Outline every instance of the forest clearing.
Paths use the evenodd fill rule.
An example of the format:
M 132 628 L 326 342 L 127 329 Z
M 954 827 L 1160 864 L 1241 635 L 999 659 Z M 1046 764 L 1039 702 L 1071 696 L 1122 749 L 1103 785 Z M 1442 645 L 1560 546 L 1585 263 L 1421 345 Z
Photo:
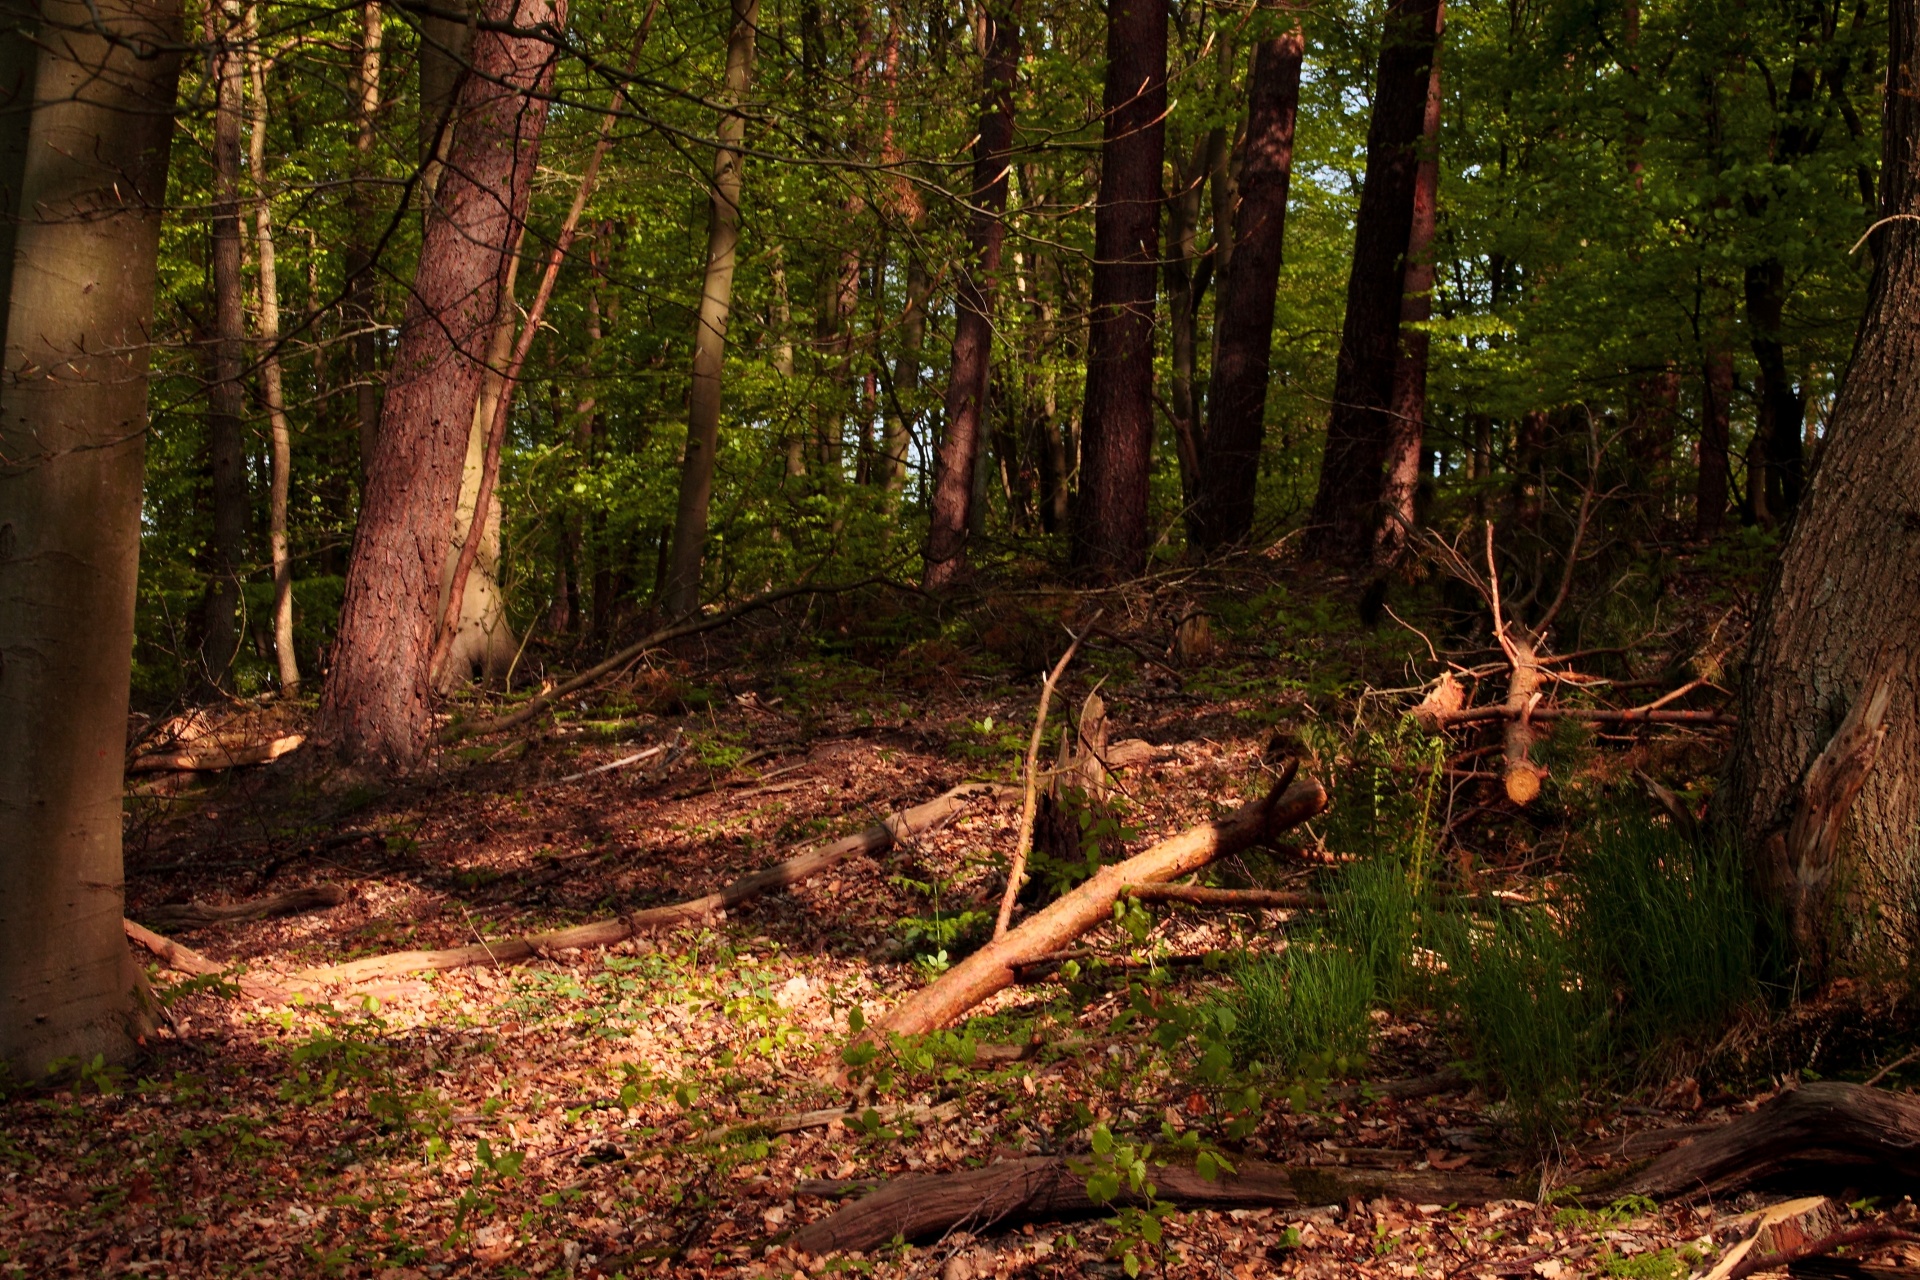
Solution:
M 1881 1278 L 1920 1276 L 1920 667 L 1920 511 L 1920 0 L 1328 0 L 725 0 L 0 0 L 0 1275 L 387 1277 L 875 1276 Z

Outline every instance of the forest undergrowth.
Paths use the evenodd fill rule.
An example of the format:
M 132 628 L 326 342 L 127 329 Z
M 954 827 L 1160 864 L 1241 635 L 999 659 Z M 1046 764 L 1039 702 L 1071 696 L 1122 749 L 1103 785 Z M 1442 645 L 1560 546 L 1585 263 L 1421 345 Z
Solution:
M 15 1275 L 633 1276 L 646 1274 L 1107 1275 L 1687 1275 L 1712 1257 L 1715 1208 L 1665 1207 L 1605 1194 L 1648 1132 L 1738 1114 L 1799 1079 L 1873 1077 L 1911 1037 L 1898 982 L 1839 983 L 1825 1000 L 1783 1013 L 1792 984 L 1730 858 L 1682 833 L 1635 777 L 1654 777 L 1697 810 L 1723 746 L 1718 725 L 1560 726 L 1538 754 L 1545 790 L 1525 808 L 1506 800 L 1472 729 L 1430 736 L 1404 714 L 1437 671 L 1424 640 L 1467 652 L 1475 633 L 1432 592 L 1411 594 L 1379 628 L 1358 622 L 1353 585 L 1255 558 L 1226 576 L 1177 573 L 1097 597 L 1043 587 L 986 589 L 948 606 L 879 591 L 776 610 L 650 658 L 517 731 L 451 746 L 433 769 L 395 785 L 301 767 L 299 752 L 266 767 L 153 775 L 128 797 L 127 896 L 131 920 L 328 882 L 348 891 L 331 910 L 165 931 L 230 968 L 219 976 L 150 972 L 165 1020 L 132 1069 L 77 1063 L 59 1089 L 17 1089 L 0 1106 L 0 1270 Z M 1019 781 L 1040 677 L 1072 630 L 1085 640 L 1063 683 L 1049 745 L 1096 689 L 1116 732 L 1153 745 L 1071 847 L 1037 853 L 1028 910 L 1099 865 L 1255 796 L 1292 757 L 1327 783 L 1334 805 L 1290 846 L 1216 863 L 1203 883 L 1324 892 L 1324 910 L 1222 910 L 1130 901 L 1044 978 L 1001 992 L 955 1030 L 852 1048 L 861 1028 L 989 937 L 1019 822 L 1019 795 L 975 798 L 951 825 L 693 924 L 598 947 L 266 1000 L 237 986 L 365 956 L 494 941 L 691 897 L 969 780 Z M 822 1260 L 795 1253 L 784 1238 L 872 1181 L 1035 1153 L 1069 1155 L 1093 1186 L 1150 1182 L 1160 1161 L 1263 1159 L 1344 1173 L 1472 1170 L 1505 1178 L 1510 1195 L 1473 1208 L 1356 1195 L 1334 1208 L 1180 1213 L 1161 1203 Z M 212 718 L 234 741 L 299 731 L 304 710 L 262 702 Z M 1711 608 L 1683 573 L 1670 586 L 1682 616 Z M 850 1067 L 855 1101 L 828 1076 Z

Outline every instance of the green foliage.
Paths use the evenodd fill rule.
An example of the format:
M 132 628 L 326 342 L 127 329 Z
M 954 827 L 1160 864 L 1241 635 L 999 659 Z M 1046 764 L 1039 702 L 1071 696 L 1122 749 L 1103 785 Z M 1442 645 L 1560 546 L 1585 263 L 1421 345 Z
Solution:
M 1374 856 L 1343 865 L 1333 877 L 1328 891 L 1330 935 L 1360 958 L 1369 972 L 1375 996 L 1386 1004 L 1398 1003 L 1415 989 L 1418 976 L 1412 962 L 1423 904 L 1409 871 L 1391 856 Z
M 1342 946 L 1296 941 L 1277 956 L 1253 958 L 1239 968 L 1230 1005 L 1236 1022 L 1231 1044 L 1240 1063 L 1260 1062 L 1281 1073 L 1300 1073 L 1314 1069 L 1327 1071 L 1330 1076 L 1343 1075 L 1357 1067 L 1366 1057 L 1372 1034 L 1371 1003 L 1376 985 L 1373 971 L 1364 959 Z

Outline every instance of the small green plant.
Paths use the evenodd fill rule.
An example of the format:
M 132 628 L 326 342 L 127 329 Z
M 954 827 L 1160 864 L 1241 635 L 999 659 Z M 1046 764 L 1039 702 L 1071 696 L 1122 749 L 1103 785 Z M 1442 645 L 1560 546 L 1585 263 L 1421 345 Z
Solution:
M 1378 855 L 1342 866 L 1328 894 L 1331 934 L 1364 961 L 1369 971 L 1375 996 L 1386 1004 L 1396 1004 L 1413 992 L 1417 975 L 1412 963 L 1420 913 L 1420 894 L 1410 868 L 1391 855 Z
M 1259 1062 L 1290 1075 L 1310 1066 L 1324 1066 L 1343 1074 L 1365 1059 L 1372 1033 L 1371 1006 L 1375 981 L 1368 963 L 1345 947 L 1324 943 L 1295 942 L 1279 955 L 1248 960 L 1238 971 L 1236 988 L 1230 1004 L 1235 1016 L 1232 1046 L 1239 1063 Z

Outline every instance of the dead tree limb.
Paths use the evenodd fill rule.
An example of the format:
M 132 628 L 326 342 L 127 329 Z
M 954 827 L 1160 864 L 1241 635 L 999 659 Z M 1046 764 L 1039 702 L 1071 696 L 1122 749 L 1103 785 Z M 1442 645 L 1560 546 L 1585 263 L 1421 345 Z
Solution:
M 311 886 L 257 899 L 228 904 L 193 902 L 157 906 L 139 914 L 151 924 L 163 929 L 191 928 L 321 910 L 339 905 L 348 899 L 348 892 L 342 886 L 330 883 Z
M 871 1250 L 896 1238 L 925 1241 L 959 1229 L 977 1234 L 1023 1221 L 1077 1217 L 1110 1211 L 1087 1195 L 1086 1175 L 1062 1157 L 1036 1157 L 1004 1161 L 978 1169 L 902 1177 L 793 1233 L 789 1245 L 809 1254 Z M 1383 1195 L 1446 1203 L 1481 1204 L 1512 1192 L 1490 1175 L 1383 1171 L 1324 1166 L 1290 1168 L 1252 1160 L 1238 1160 L 1236 1172 L 1208 1181 L 1189 1168 L 1171 1164 L 1150 1170 L 1159 1200 L 1192 1209 L 1277 1208 L 1344 1203 L 1354 1196 L 1369 1199 Z M 1116 1203 L 1142 1203 L 1141 1197 L 1125 1192 Z
M 151 772 L 217 771 L 272 762 L 303 745 L 304 735 L 296 733 L 280 736 L 266 741 L 234 746 L 211 746 L 198 749 L 141 755 L 127 765 L 128 773 Z
M 1068 647 L 1043 682 L 1025 763 L 1022 808 L 1015 851 L 1010 865 L 1007 882 L 996 920 L 993 937 L 997 940 L 1005 935 L 1024 879 L 1026 862 L 1031 848 L 1037 796 L 1038 763 L 1048 709 L 1056 686 L 1081 644 L 1081 637 L 1074 634 Z M 1098 621 L 1097 611 L 1092 621 Z
M 1157 844 L 1131 859 L 1109 866 L 1008 933 L 972 954 L 929 986 L 914 994 L 876 1023 L 868 1034 L 876 1038 L 889 1033 L 918 1034 L 950 1025 L 983 1000 L 1015 982 L 1014 965 L 1051 955 L 1110 917 L 1113 904 L 1126 886 L 1161 883 L 1192 873 L 1214 861 L 1265 842 L 1325 809 L 1327 792 L 1312 778 L 1293 780 L 1297 762 L 1291 762 L 1270 794 L 1215 822 L 1205 823 Z
M 1157 902 L 1232 909 L 1317 909 L 1326 906 L 1325 896 L 1317 893 L 1260 889 L 1235 889 L 1165 884 L 1127 885 L 1121 894 L 1141 902 Z
M 155 956 L 166 968 L 196 976 L 227 976 L 232 969 L 127 919 L 123 924 L 127 937 Z M 243 994 L 256 998 L 284 1002 L 290 998 L 289 992 L 275 985 L 242 975 L 236 981 Z
M 615 944 L 645 929 L 701 920 L 764 894 L 796 884 L 855 855 L 882 852 L 897 842 L 936 828 L 957 815 L 970 798 L 1003 790 L 991 784 L 971 783 L 958 786 L 923 804 L 892 815 L 868 829 L 734 881 L 721 890 L 679 903 L 637 911 L 607 920 L 513 938 L 442 950 L 392 953 L 294 974 L 299 982 L 310 985 L 346 984 L 422 971 L 517 963 L 555 951 Z

